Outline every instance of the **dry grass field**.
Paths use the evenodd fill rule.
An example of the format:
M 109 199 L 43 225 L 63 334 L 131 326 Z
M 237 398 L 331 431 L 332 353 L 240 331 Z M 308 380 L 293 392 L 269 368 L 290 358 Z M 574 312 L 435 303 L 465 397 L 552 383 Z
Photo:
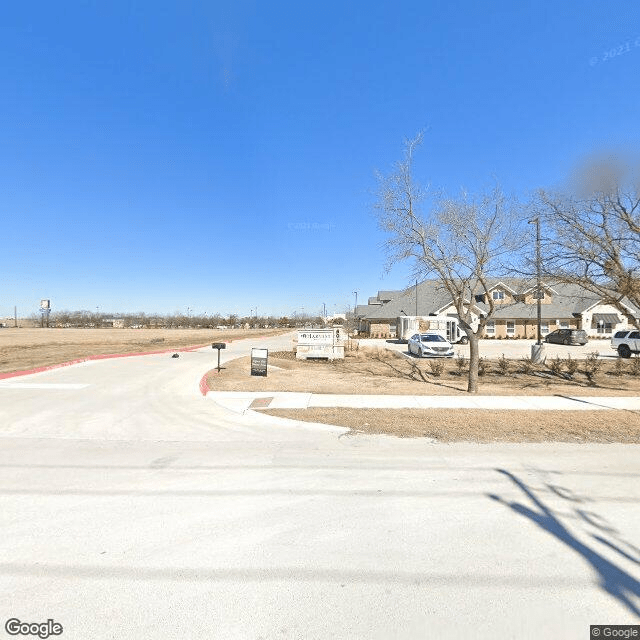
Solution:
M 305 410 L 287 409 L 267 409 L 260 412 L 291 419 L 343 426 L 357 433 L 384 434 L 400 437 L 428 437 L 443 443 L 461 441 L 482 443 L 497 442 L 507 442 L 640 443 L 640 416 L 637 412 L 616 410 L 596 411 L 560 411 L 454 410 L 428 409 L 422 410 L 327 408 L 310 408 Z
M 0 328 L 0 373 L 12 372 L 57 364 L 87 357 L 92 355 L 158 351 L 250 337 L 254 335 L 278 335 L 291 330 L 271 329 L 234 330 L 188 329 L 70 329 L 12 328 Z
M 358 432 L 387 434 L 402 437 L 429 437 L 443 442 L 462 441 L 485 442 L 640 442 L 640 416 L 637 412 L 616 410 L 596 411 L 523 411 L 379 409 L 311 408 L 306 410 L 288 409 L 266 409 L 264 413 L 293 419 L 344 426 Z M 211 390 L 292 391 L 312 393 L 422 395 L 466 395 L 466 370 L 460 374 L 455 361 L 439 361 L 445 368 L 438 376 L 433 374 L 429 360 L 409 359 L 391 351 L 360 349 L 343 360 L 332 363 L 317 361 L 295 361 L 289 353 L 270 354 L 269 377 L 251 377 L 249 357 L 233 360 L 221 373 L 211 372 L 208 379 Z M 508 395 L 635 396 L 640 393 L 640 375 L 633 375 L 633 362 L 623 361 L 623 371 L 616 371 L 616 362 L 606 362 L 591 381 L 584 372 L 585 363 L 581 362 L 577 371 L 570 377 L 565 370 L 556 375 L 547 367 L 542 366 L 525 373 L 519 360 L 510 361 L 507 373 L 503 374 L 498 360 L 487 361 L 487 371 L 480 379 L 480 395 Z
M 222 373 L 211 371 L 208 378 L 210 389 L 218 391 L 246 390 L 251 391 L 288 391 L 314 393 L 418 395 L 466 395 L 466 368 L 460 374 L 455 360 L 431 360 L 406 357 L 397 352 L 383 349 L 362 349 L 348 353 L 346 359 L 333 361 L 295 361 L 293 353 L 271 353 L 269 357 L 269 377 L 250 377 L 250 357 L 241 358 L 228 363 Z M 506 375 L 501 375 L 498 360 L 487 361 L 487 371 L 480 379 L 480 395 L 636 395 L 640 394 L 640 375 L 631 375 L 633 360 L 621 361 L 626 370 L 619 376 L 614 375 L 615 361 L 603 362 L 592 384 L 584 372 L 585 363 L 579 360 L 578 369 L 571 378 L 553 374 L 548 367 L 536 367 L 529 373 L 524 373 L 522 363 L 517 360 L 509 361 L 509 370 Z M 431 366 L 443 366 L 444 370 L 438 375 L 434 375 Z

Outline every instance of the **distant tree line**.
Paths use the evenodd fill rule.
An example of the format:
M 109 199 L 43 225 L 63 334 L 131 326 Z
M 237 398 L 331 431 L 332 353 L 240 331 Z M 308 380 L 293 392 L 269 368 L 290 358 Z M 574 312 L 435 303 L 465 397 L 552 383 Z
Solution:
M 124 328 L 191 329 L 204 328 L 208 329 L 225 328 L 290 328 L 310 326 L 322 327 L 326 324 L 320 315 L 296 313 L 293 317 L 267 315 L 257 316 L 253 315 L 245 316 L 234 314 L 225 317 L 219 313 L 198 315 L 178 313 L 172 314 L 165 314 L 138 312 L 134 313 L 114 313 L 83 310 L 76 311 L 63 310 L 51 312 L 48 326 L 56 328 L 97 328 L 120 327 Z M 30 318 L 37 326 L 41 323 L 41 314 L 32 314 Z M 343 320 L 335 320 L 329 324 L 341 324 Z

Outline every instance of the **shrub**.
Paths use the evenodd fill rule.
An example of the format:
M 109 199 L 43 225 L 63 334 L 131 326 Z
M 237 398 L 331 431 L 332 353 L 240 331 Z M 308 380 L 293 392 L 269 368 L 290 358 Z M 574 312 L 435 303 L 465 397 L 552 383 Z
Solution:
M 439 360 L 432 360 L 428 362 L 432 374 L 436 377 L 440 377 L 445 369 L 445 365 L 443 361 Z
M 568 375 L 573 376 L 577 372 L 579 364 L 577 359 L 572 359 L 570 354 L 565 362 Z
M 594 384 L 597 376 L 602 366 L 602 362 L 599 358 L 599 352 L 595 351 L 588 354 L 585 360 L 585 367 L 584 372 L 590 383 Z
M 536 366 L 533 360 L 530 356 L 525 356 L 521 358 L 521 369 L 522 373 L 527 374 L 531 374 L 535 370 Z
M 618 355 L 614 363 L 612 374 L 617 377 L 622 376 L 625 372 L 625 363 L 623 359 Z
M 636 357 L 632 359 L 630 363 L 629 374 L 633 376 L 640 376 L 640 357 Z
M 497 361 L 498 368 L 500 375 L 506 376 L 509 372 L 510 368 L 510 361 L 505 357 L 504 352 Z
M 462 375 L 467 365 L 467 360 L 464 356 L 460 355 L 458 355 L 455 360 L 455 364 L 457 371 L 458 375 Z
M 562 371 L 564 367 L 564 360 L 557 356 L 551 360 L 549 364 L 550 369 L 554 375 L 561 375 Z
M 485 357 L 480 357 L 478 363 L 478 374 L 479 376 L 483 376 L 487 373 L 488 369 L 488 365 Z

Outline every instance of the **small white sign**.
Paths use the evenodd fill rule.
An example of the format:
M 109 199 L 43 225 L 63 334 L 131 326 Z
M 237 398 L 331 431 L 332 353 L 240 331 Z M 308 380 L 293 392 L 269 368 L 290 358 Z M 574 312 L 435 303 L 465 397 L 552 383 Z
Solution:
M 50 300 L 48 299 L 41 299 L 40 308 L 43 309 L 49 309 L 50 307 Z

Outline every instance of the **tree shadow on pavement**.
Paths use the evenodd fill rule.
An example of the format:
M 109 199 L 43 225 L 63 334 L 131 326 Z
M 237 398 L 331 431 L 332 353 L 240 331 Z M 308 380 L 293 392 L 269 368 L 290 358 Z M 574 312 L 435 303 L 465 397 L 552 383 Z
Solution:
M 631 599 L 632 595 L 640 599 L 640 582 L 635 578 L 576 538 L 559 520 L 551 509 L 544 504 L 523 481 L 508 471 L 501 469 L 496 470 L 507 478 L 522 491 L 535 508 L 518 502 L 510 502 L 501 497 L 494 494 L 487 494 L 490 498 L 508 507 L 513 511 L 529 519 L 585 559 L 597 572 L 601 588 L 615 598 L 635 616 L 640 618 L 640 610 Z M 639 564 L 638 560 L 600 536 L 591 536 L 597 541 L 604 544 L 627 559 Z

